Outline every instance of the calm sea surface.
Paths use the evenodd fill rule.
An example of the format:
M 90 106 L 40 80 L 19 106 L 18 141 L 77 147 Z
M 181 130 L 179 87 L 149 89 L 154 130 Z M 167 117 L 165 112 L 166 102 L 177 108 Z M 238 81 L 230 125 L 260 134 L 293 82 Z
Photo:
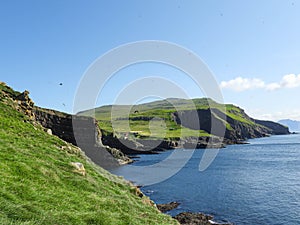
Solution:
M 229 221 L 235 224 L 258 225 L 268 225 L 283 224 L 296 225 L 300 224 L 300 135 L 294 135 L 274 136 L 267 138 L 256 139 L 250 140 L 250 144 L 246 145 L 233 145 L 221 150 L 211 165 L 205 171 L 201 172 L 197 169 L 204 150 L 196 150 L 192 157 L 184 167 L 176 174 L 170 178 L 162 182 L 152 185 L 143 187 L 142 191 L 157 203 L 166 203 L 172 201 L 177 201 L 181 203 L 180 207 L 170 212 L 171 216 L 184 211 L 201 212 L 213 215 L 218 222 Z M 170 155 L 172 151 L 168 151 L 155 155 L 141 155 L 137 162 L 133 163 L 137 170 L 143 170 L 142 166 L 154 164 L 161 161 Z M 128 166 L 123 166 L 113 172 L 137 183 L 142 183 L 135 178 L 132 172 L 127 169 Z M 181 148 L 174 151 L 183 151 Z M 162 167 L 162 169 L 169 169 Z

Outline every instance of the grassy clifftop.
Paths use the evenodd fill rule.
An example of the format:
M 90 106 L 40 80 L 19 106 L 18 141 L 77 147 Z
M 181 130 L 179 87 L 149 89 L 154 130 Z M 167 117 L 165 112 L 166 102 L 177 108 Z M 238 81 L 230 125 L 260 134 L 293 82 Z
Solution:
M 187 127 L 181 126 L 176 123 L 172 115 L 174 112 L 182 110 L 207 109 L 213 106 L 220 108 L 224 106 L 217 103 L 210 99 L 205 98 L 189 100 L 173 98 L 137 105 L 113 105 L 103 106 L 90 111 L 81 112 L 79 115 L 95 116 L 99 123 L 101 130 L 105 133 L 110 133 L 117 132 L 115 135 L 127 133 L 133 133 L 140 137 L 145 138 L 149 137 L 159 139 L 177 139 L 181 137 L 187 137 L 210 136 L 210 134 L 203 130 L 194 130 Z M 149 128 L 149 123 L 151 123 L 151 131 Z M 129 131 L 127 124 L 129 124 L 130 128 Z
M 103 106 L 92 110 L 79 113 L 79 115 L 87 115 L 94 116 L 98 121 L 103 133 L 114 133 L 114 135 L 121 137 L 130 134 L 135 136 L 135 138 L 145 138 L 158 139 L 177 140 L 181 138 L 196 137 L 209 137 L 213 135 L 220 136 L 218 132 L 213 133 L 211 129 L 212 122 L 219 127 L 219 130 L 225 130 L 225 139 L 233 141 L 245 140 L 251 138 L 260 137 L 276 133 L 273 129 L 273 127 L 269 127 L 266 123 L 262 124 L 257 120 L 252 119 L 245 113 L 243 109 L 231 104 L 220 104 L 208 98 L 201 98 L 189 100 L 172 98 L 138 105 L 115 105 Z M 288 133 L 287 129 L 279 127 L 281 133 Z M 198 117 L 193 119 L 193 112 L 197 113 Z M 199 122 L 201 128 L 197 127 L 195 122 Z
M 126 181 L 107 172 L 89 161 L 80 149 L 63 141 L 55 136 L 47 134 L 42 127 L 33 124 L 27 116 L 15 110 L 15 103 L 6 97 L 9 90 L 13 92 L 9 94 L 19 94 L 1 83 L 0 94 L 0 219 L 0 224 L 106 224 L 178 224 L 175 220 L 166 215 L 159 213 L 155 207 L 151 206 L 149 199 L 145 197 L 139 197 L 137 189 L 129 185 Z M 75 167 L 71 165 L 72 161 L 84 164 L 86 174 L 82 175 Z

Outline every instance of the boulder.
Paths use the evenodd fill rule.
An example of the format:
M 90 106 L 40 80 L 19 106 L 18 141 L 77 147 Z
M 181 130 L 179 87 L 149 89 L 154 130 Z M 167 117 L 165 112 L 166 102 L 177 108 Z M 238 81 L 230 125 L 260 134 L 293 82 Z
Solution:
M 171 203 L 163 204 L 157 204 L 157 207 L 159 210 L 160 211 L 163 213 L 168 212 L 166 211 L 170 211 L 176 208 L 181 204 L 177 202 L 169 202 Z
M 52 130 L 51 129 L 47 129 L 47 131 L 46 132 L 50 135 L 52 135 Z
M 86 175 L 86 171 L 83 164 L 79 162 L 71 162 L 71 164 L 74 168 L 75 167 L 74 173 L 75 172 L 76 172 L 84 176 Z

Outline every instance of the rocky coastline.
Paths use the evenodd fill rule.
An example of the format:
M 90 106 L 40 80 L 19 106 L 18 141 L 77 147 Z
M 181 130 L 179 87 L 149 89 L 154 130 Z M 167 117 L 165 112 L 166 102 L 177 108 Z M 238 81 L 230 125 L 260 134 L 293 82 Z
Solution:
M 172 218 L 176 219 L 181 225 L 234 225 L 231 223 L 220 223 L 213 221 L 214 217 L 210 215 L 208 215 L 201 213 L 186 212 L 182 212 Z
M 230 223 L 221 223 L 215 222 L 213 219 L 215 218 L 211 215 L 208 215 L 200 212 L 194 213 L 196 212 L 182 212 L 172 217 L 177 220 L 181 225 L 233 225 Z M 158 204 L 156 205 L 158 209 L 159 210 L 163 213 L 165 213 L 172 210 L 177 208 L 180 204 L 179 202 L 169 202 L 171 203 L 162 204 Z

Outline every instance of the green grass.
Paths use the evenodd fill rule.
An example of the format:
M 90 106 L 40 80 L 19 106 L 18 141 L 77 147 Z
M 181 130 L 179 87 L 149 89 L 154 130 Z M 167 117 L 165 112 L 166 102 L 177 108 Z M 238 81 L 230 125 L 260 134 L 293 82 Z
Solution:
M 259 124 L 256 124 L 246 116 L 243 110 L 238 107 L 231 104 L 226 104 L 226 112 L 227 116 L 228 116 L 236 120 L 245 124 L 251 125 L 255 125 L 257 126 Z
M 126 133 L 135 133 L 137 137 L 147 138 L 154 139 L 179 139 L 180 137 L 203 136 L 209 136 L 211 135 L 202 130 L 196 131 L 179 125 L 174 122 L 171 117 L 171 113 L 175 110 L 155 110 L 151 110 L 137 113 L 131 113 L 128 120 L 121 114 L 117 115 L 120 117 L 112 117 L 106 113 L 104 115 L 100 113 L 96 114 L 96 118 L 103 133 L 115 133 L 118 137 L 118 133 L 122 135 Z M 147 119 L 140 119 L 145 118 Z
M 178 224 L 170 216 L 159 213 L 154 207 L 144 203 L 149 201 L 146 197 L 140 198 L 135 193 L 135 188 L 129 185 L 122 179 L 111 174 L 90 162 L 79 149 L 43 131 L 41 127 L 36 127 L 22 114 L 15 110 L 4 101 L 3 95 L 0 95 L 0 199 L 0 224 L 67 224 L 102 224 L 106 225 L 129 224 Z M 86 176 L 81 175 L 74 170 L 70 162 L 79 162 L 83 163 L 87 172 Z

